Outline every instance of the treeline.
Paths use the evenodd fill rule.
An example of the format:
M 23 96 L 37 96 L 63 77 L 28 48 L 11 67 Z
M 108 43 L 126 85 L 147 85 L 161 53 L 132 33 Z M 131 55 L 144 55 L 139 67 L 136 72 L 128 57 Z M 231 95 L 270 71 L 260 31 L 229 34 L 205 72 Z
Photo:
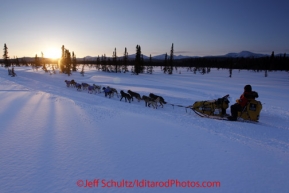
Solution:
M 271 71 L 279 70 L 282 71 L 289 71 L 289 57 L 286 56 L 286 54 L 282 55 L 274 56 L 274 51 L 271 56 L 255 58 L 253 57 L 244 58 L 244 57 L 235 58 L 229 57 L 200 57 L 194 58 L 178 59 L 174 60 L 171 56 L 166 55 L 164 60 L 159 60 L 153 59 L 150 55 L 149 59 L 144 59 L 141 55 L 139 60 L 141 68 L 141 72 L 146 72 L 148 68 L 151 70 L 152 67 L 161 67 L 164 73 L 172 74 L 175 70 L 176 72 L 179 67 L 185 67 L 191 71 L 198 70 L 206 68 L 231 69 L 262 71 L 266 70 Z M 120 66 L 119 71 L 117 72 L 121 72 L 121 69 L 127 69 L 126 66 L 135 66 L 136 61 L 133 59 L 127 59 L 120 57 L 116 59 L 106 57 L 104 54 L 103 56 L 99 57 L 95 61 L 81 60 L 77 61 L 78 64 L 82 64 L 94 66 L 100 70 L 111 72 L 115 72 L 115 66 Z
M 183 59 L 178 61 L 179 65 L 183 67 L 204 67 L 215 68 L 236 69 L 242 69 L 258 71 L 261 70 L 270 70 L 268 71 L 275 70 L 283 70 L 288 71 L 289 69 L 289 57 L 286 56 L 286 54 L 277 56 L 274 55 L 274 52 L 272 52 L 271 56 L 255 58 L 253 57 L 244 58 L 244 57 L 237 58 L 225 57 L 213 57 L 197 58 L 193 58 Z
M 171 47 L 170 54 L 165 54 L 164 60 L 159 60 L 153 59 L 150 54 L 149 60 L 144 58 L 141 52 L 141 45 L 136 45 L 135 55 L 135 59 L 128 58 L 128 53 L 126 47 L 122 54 L 118 56 L 116 48 L 113 50 L 113 54 L 109 56 L 104 55 L 98 56 L 95 60 L 77 59 L 73 51 L 72 54 L 62 45 L 62 54 L 61 59 L 58 60 L 46 58 L 45 59 L 42 52 L 40 58 L 35 54 L 35 58 L 22 58 L 18 59 L 17 57 L 10 59 L 8 55 L 8 49 L 5 43 L 4 48 L 3 60 L 0 60 L 1 65 L 6 67 L 15 66 L 31 66 L 37 69 L 41 67 L 45 71 L 47 72 L 47 66 L 53 66 L 53 69 L 58 68 L 60 72 L 70 75 L 72 71 L 77 71 L 77 66 L 82 65 L 82 74 L 85 65 L 92 67 L 105 72 L 124 73 L 131 71 L 132 74 L 148 73 L 153 74 L 153 67 L 160 67 L 164 73 L 168 74 L 179 73 L 178 68 L 185 67 L 188 71 L 199 72 L 203 74 L 210 72 L 210 68 L 225 69 L 229 69 L 230 73 L 234 69 L 243 69 L 257 71 L 265 71 L 265 77 L 268 70 L 269 71 L 279 70 L 284 71 L 289 71 L 289 57 L 285 56 L 287 54 L 275 56 L 273 51 L 271 56 L 254 58 L 255 57 L 246 57 L 248 58 L 241 57 L 237 58 L 227 57 L 202 57 L 179 59 L 174 59 L 174 43 Z M 129 66 L 131 67 L 129 71 Z

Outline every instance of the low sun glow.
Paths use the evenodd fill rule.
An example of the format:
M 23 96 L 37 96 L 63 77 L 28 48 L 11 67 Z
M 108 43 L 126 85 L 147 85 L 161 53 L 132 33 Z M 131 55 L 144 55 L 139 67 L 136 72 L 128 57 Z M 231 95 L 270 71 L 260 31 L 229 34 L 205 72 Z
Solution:
M 47 58 L 56 59 L 61 57 L 61 49 L 57 48 L 59 49 L 55 48 L 50 48 L 45 51 L 43 51 L 43 54 L 45 58 Z

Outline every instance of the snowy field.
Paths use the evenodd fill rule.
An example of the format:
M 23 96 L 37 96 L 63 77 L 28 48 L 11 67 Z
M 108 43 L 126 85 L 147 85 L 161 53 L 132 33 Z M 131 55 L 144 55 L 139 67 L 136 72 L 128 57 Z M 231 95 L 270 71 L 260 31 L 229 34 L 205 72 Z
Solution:
M 152 74 L 143 74 L 136 76 L 129 73 L 107 73 L 86 68 L 84 77 L 78 72 L 69 77 L 63 74 L 50 75 L 41 71 L 34 71 L 29 67 L 14 68 L 18 77 L 9 77 L 6 68 L 0 68 L 0 193 L 24 193 L 121 192 L 251 192 L 257 193 L 272 192 L 287 192 L 289 188 L 288 178 L 289 172 L 289 74 L 285 72 L 269 72 L 268 77 L 264 78 L 264 72 L 259 73 L 234 70 L 230 79 L 228 70 L 211 69 L 210 73 L 205 75 L 197 74 L 181 69 L 182 74 L 165 75 L 158 70 Z M 233 122 L 201 118 L 189 109 L 170 105 L 171 104 L 186 106 L 192 105 L 195 101 L 214 99 L 230 94 L 230 106 L 240 96 L 245 84 L 251 84 L 254 90 L 259 93 L 259 99 L 264 104 L 258 124 L 239 122 Z M 116 97 L 106 98 L 103 93 L 97 94 L 88 94 L 86 90 L 80 92 L 73 88 L 67 88 L 64 79 L 111 87 L 125 91 L 129 89 L 144 95 L 152 93 L 163 96 L 168 103 L 162 108 L 154 109 L 145 106 L 144 101 L 128 103 Z M 109 187 L 117 185 L 121 187 Z

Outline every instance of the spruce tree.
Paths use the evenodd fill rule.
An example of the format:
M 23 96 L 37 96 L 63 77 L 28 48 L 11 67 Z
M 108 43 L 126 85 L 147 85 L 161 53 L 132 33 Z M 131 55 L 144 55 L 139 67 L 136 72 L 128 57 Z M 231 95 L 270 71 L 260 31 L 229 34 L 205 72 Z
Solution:
M 274 51 L 273 51 L 270 57 L 270 65 L 269 70 L 271 70 L 269 71 L 274 70 L 274 62 L 275 58 Z
M 69 51 L 70 50 L 65 50 L 65 72 L 69 77 L 71 73 L 71 55 Z
M 152 61 L 151 53 L 149 59 L 149 65 L 147 67 L 147 73 L 152 74 L 153 70 Z
M 65 65 L 64 67 L 65 63 L 65 49 L 64 44 L 61 48 L 62 52 L 62 55 L 60 61 L 60 66 L 59 66 L 61 74 L 62 73 L 64 73 L 65 69 Z
M 173 62 L 174 50 L 173 43 L 171 49 L 170 54 L 169 65 L 168 74 L 172 74 L 173 70 Z
M 76 72 L 77 71 L 76 66 L 77 62 L 76 61 L 76 54 L 75 56 L 74 52 L 72 52 L 72 71 Z
M 144 73 L 144 61 L 143 54 L 141 54 L 141 59 L 140 72 L 143 73 Z
M 102 58 L 102 71 L 108 72 L 106 71 L 108 71 L 107 64 L 107 59 L 105 53 Z
M 135 74 L 138 75 L 140 72 L 141 58 L 140 46 L 138 44 L 136 47 L 136 55 L 134 69 Z
M 4 45 L 4 50 L 3 48 L 4 52 L 3 56 L 5 67 L 6 68 L 10 66 L 10 65 L 8 53 L 8 47 L 6 46 L 6 42 Z
M 101 64 L 99 54 L 96 60 L 96 69 L 100 70 L 101 68 Z
M 48 71 L 46 67 L 44 56 L 43 52 L 41 52 L 41 58 L 42 68 L 45 72 L 49 72 Z
M 73 67 L 73 62 L 75 55 L 71 60 L 71 55 L 68 49 L 65 49 L 64 44 L 61 48 L 62 50 L 62 54 L 60 62 L 60 72 L 67 74 L 69 77 L 71 74 L 71 69 L 73 69 L 74 65 Z M 75 59 L 75 72 L 76 70 L 76 57 Z
M 113 53 L 113 57 L 112 60 L 113 60 L 113 64 L 115 67 L 115 71 L 117 74 L 118 70 L 117 58 L 116 47 Z
M 168 72 L 168 65 L 167 56 L 167 52 L 165 55 L 164 63 L 163 72 L 166 73 Z
M 38 54 L 35 55 L 34 64 L 32 68 L 38 70 L 39 63 L 39 59 L 37 55 Z
M 66 57 L 65 56 L 65 48 L 63 44 L 61 48 L 62 52 L 62 58 Z
M 128 54 L 127 49 L 125 46 L 125 50 L 123 58 L 123 63 L 122 70 L 124 73 L 128 72 L 128 66 L 127 68 L 128 58 Z

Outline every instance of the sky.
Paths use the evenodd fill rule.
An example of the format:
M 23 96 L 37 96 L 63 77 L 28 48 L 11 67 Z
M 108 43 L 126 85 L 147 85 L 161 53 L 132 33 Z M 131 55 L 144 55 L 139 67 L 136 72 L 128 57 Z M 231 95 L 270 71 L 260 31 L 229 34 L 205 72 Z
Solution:
M 135 54 L 136 45 L 140 45 L 142 54 L 154 56 L 170 52 L 172 44 L 174 44 L 174 55 L 201 56 L 223 55 L 232 52 L 248 51 L 265 54 L 278 53 L 289 53 L 289 27 L 288 23 L 289 13 L 289 1 L 283 0 L 272 1 L 262 0 L 249 1 L 244 0 L 135 0 L 26 0 L 0 0 L 0 21 L 1 25 L 0 36 L 0 46 L 7 45 L 10 58 L 17 57 L 34 57 L 37 53 L 38 57 L 43 53 L 45 57 L 60 57 L 62 44 L 71 52 L 75 53 L 78 58 L 101 55 L 112 56 L 115 47 L 118 56 L 122 56 L 126 47 L 129 54 Z

